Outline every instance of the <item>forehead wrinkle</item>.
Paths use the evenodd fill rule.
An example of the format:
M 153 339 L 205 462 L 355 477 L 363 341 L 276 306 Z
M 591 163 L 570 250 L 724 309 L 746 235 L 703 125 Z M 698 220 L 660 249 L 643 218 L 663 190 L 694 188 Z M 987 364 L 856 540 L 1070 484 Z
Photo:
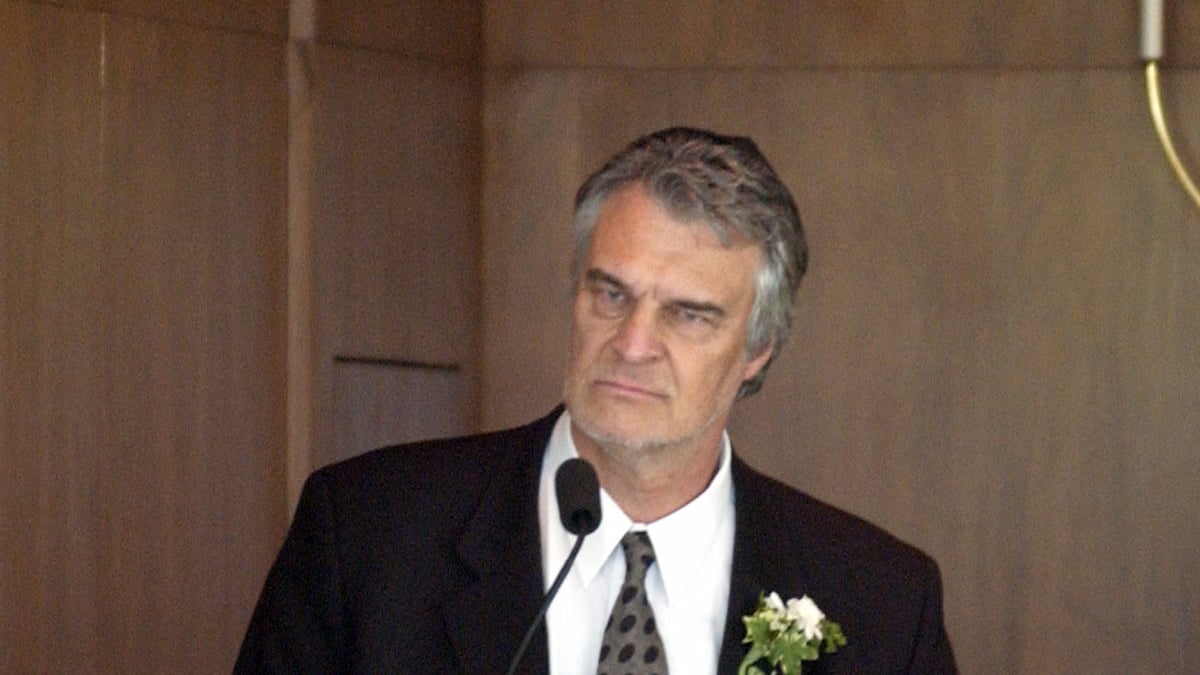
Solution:
M 752 305 L 756 291 L 755 278 L 761 263 L 762 252 L 754 242 L 739 236 L 724 239 L 703 219 L 682 218 L 673 213 L 641 186 L 617 191 L 603 203 L 587 254 L 584 278 L 605 279 L 618 284 L 634 298 L 642 298 L 649 292 L 658 304 L 705 308 L 713 307 L 728 315 L 740 304 L 742 295 L 748 294 Z M 750 278 L 737 282 L 718 271 L 738 258 L 748 250 L 755 260 Z M 649 209 L 649 217 L 659 224 L 645 229 L 641 224 L 633 225 L 629 218 L 643 217 L 647 212 L 630 213 L 629 200 L 643 197 L 642 208 Z M 662 227 L 670 228 L 674 232 L 664 240 Z

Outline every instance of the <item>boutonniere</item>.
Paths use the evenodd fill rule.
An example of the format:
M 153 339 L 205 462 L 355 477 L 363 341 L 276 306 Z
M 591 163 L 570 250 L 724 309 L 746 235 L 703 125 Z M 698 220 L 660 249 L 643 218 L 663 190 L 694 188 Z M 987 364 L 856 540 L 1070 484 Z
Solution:
M 739 667 L 738 675 L 794 675 L 800 673 L 802 661 L 815 661 L 822 653 L 832 653 L 847 642 L 838 624 L 828 620 L 813 600 L 806 595 L 798 599 L 793 598 L 784 603 L 776 592 L 760 596 L 755 613 L 742 617 L 746 627 L 746 636 L 743 642 L 752 645 Z M 770 670 L 765 670 L 757 664 L 764 660 Z

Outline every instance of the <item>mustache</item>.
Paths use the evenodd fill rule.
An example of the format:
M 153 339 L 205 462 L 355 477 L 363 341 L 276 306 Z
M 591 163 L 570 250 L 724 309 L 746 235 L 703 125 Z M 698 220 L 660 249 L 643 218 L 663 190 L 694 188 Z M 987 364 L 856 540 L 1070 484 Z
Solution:
M 607 382 L 657 393 L 668 393 L 672 388 L 667 379 L 655 372 L 656 368 L 615 364 L 595 364 L 589 370 L 589 380 L 593 382 Z

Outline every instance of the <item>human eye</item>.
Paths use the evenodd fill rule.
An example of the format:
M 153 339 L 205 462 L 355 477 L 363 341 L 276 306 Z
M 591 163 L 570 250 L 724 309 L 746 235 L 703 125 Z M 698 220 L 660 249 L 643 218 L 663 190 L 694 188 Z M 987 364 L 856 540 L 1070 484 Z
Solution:
M 598 282 L 590 285 L 590 291 L 593 309 L 600 315 L 606 317 L 613 317 L 620 316 L 625 310 L 629 303 L 629 296 L 626 290 L 615 284 L 608 282 Z
M 710 323 L 710 318 L 698 311 L 686 308 L 676 308 L 674 312 L 674 317 L 678 323 L 686 324 Z
M 708 334 L 717 327 L 719 316 L 715 310 L 704 307 L 694 307 L 684 304 L 668 306 L 666 314 L 669 323 L 682 333 L 692 336 L 700 337 Z

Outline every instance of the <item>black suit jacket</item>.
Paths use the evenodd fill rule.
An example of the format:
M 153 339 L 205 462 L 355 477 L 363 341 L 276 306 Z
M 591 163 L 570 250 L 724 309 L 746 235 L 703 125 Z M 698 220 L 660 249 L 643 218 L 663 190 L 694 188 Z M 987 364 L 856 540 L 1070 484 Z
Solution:
M 502 674 L 542 601 L 544 588 L 537 511 L 540 462 L 559 410 L 531 425 L 503 432 L 377 450 L 318 471 L 308 479 L 284 545 L 267 578 L 235 667 L 236 672 L 341 672 Z M 761 592 L 775 591 L 784 598 L 808 594 L 843 629 L 848 645 L 805 666 L 805 673 L 954 673 L 954 659 L 943 624 L 940 576 L 932 559 L 875 527 L 756 472 L 735 457 L 732 468 L 737 518 L 728 615 L 718 672 L 733 675 L 744 654 L 742 616 L 752 612 Z M 546 632 L 540 630 L 522 661 L 522 673 L 547 673 Z

